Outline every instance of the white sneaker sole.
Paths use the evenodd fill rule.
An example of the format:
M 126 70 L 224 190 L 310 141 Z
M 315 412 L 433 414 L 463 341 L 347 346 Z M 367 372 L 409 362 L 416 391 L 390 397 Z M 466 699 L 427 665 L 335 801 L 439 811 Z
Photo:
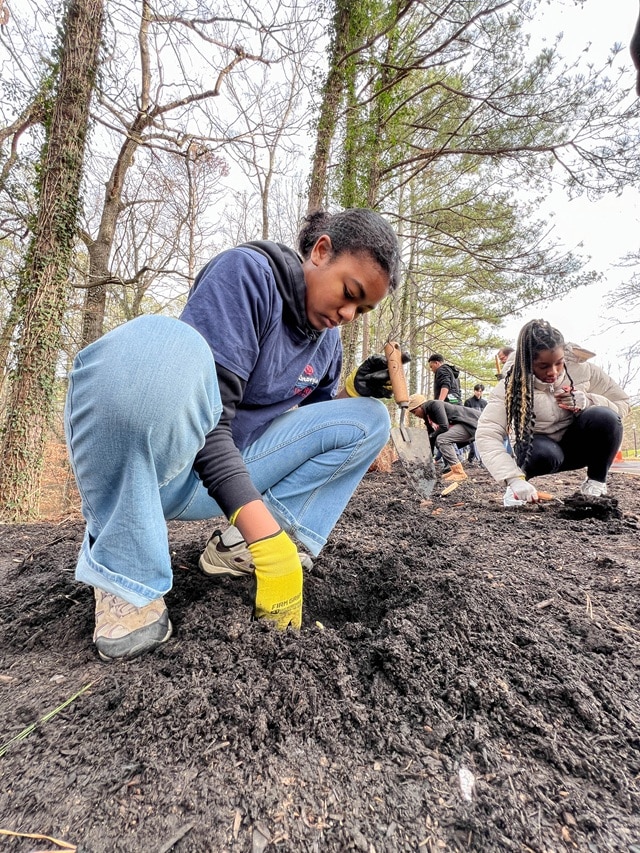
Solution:
M 198 565 L 202 573 L 210 577 L 232 577 L 236 578 L 253 576 L 254 572 L 254 568 L 247 570 L 233 567 L 226 565 L 215 564 L 205 559 L 204 553 L 200 556 Z M 313 567 L 313 560 L 307 553 L 297 552 L 303 569 L 310 571 Z

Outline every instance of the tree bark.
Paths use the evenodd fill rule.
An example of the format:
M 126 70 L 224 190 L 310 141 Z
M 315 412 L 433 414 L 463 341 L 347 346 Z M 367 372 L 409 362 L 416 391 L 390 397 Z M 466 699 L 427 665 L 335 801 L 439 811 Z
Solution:
M 171 18 L 157 14 L 149 0 L 142 0 L 138 35 L 140 70 L 140 85 L 136 100 L 136 111 L 132 120 L 125 128 L 125 138 L 106 185 L 104 201 L 97 237 L 93 243 L 88 243 L 89 265 L 88 284 L 86 288 L 81 343 L 82 348 L 100 337 L 103 331 L 108 286 L 111 280 L 110 259 L 121 209 L 126 178 L 137 150 L 144 144 L 151 144 L 150 136 L 159 135 L 164 144 L 176 151 L 183 149 L 188 142 L 180 121 L 175 122 L 181 129 L 167 127 L 165 119 L 168 115 L 218 96 L 229 74 L 241 63 L 249 61 L 270 64 L 268 59 L 245 51 L 240 44 L 224 46 L 233 54 L 226 64 L 216 72 L 213 88 L 201 91 L 191 91 L 165 103 L 157 103 L 159 93 L 166 91 L 160 71 L 155 79 L 156 64 L 162 65 L 160 58 L 152 56 L 150 46 L 154 44 L 153 35 L 150 31 L 152 23 L 162 22 L 165 26 L 172 21 L 187 27 L 191 31 L 199 29 L 196 24 L 180 17 Z M 129 113 L 125 106 L 123 114 Z
M 110 273 L 109 262 L 121 204 L 125 179 L 143 134 L 153 121 L 150 109 L 150 75 L 148 45 L 149 24 L 151 13 L 149 3 L 143 0 L 139 38 L 142 73 L 142 83 L 138 112 L 130 127 L 106 186 L 103 210 L 96 240 L 88 246 L 89 264 L 89 281 L 91 286 L 86 289 L 83 316 L 81 347 L 85 346 L 102 336 L 106 303 L 107 281 Z
M 0 514 L 9 521 L 25 520 L 37 513 L 44 445 L 53 410 L 61 325 L 66 304 L 67 280 L 75 235 L 90 101 L 94 85 L 103 18 L 103 0 L 70 0 L 65 14 L 59 76 L 52 117 L 44 148 L 37 220 L 33 237 L 22 274 L 18 303 L 21 313 L 21 334 L 15 369 L 11 375 L 0 457 Z
M 350 46 L 352 10 L 358 5 L 359 0 L 340 0 L 336 4 L 336 12 L 334 18 L 332 43 L 330 48 L 329 69 L 323 91 L 323 95 L 317 127 L 316 146 L 313 159 L 308 200 L 308 212 L 322 207 L 326 195 L 327 177 L 331 148 L 339 118 L 340 110 L 345 95 L 346 69 L 343 63 L 343 58 Z

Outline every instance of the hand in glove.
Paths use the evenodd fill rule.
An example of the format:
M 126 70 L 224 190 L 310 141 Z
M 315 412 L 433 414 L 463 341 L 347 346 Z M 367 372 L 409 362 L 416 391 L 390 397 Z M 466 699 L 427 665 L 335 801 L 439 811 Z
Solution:
M 576 413 L 576 414 L 588 407 L 589 403 L 587 395 L 581 390 L 577 389 L 571 390 L 570 386 L 565 386 L 560 391 L 555 394 L 556 399 L 560 408 Z
M 357 368 L 350 373 L 345 382 L 345 389 L 348 395 L 352 397 L 360 396 L 364 397 L 391 398 L 393 394 L 386 357 L 381 354 L 375 354 L 370 356 Z M 402 352 L 401 356 L 403 365 L 407 363 L 412 359 L 408 353 Z
M 254 616 L 258 619 L 264 618 L 275 623 L 279 630 L 285 630 L 290 623 L 294 628 L 301 628 L 303 573 L 296 547 L 286 533 L 282 530 L 272 536 L 266 537 L 248 545 L 255 566 L 256 588 Z
M 508 485 L 503 500 L 505 506 L 516 505 L 519 503 L 529 503 L 538 501 L 538 493 L 535 487 L 527 481 L 521 478 L 514 478 L 508 481 Z

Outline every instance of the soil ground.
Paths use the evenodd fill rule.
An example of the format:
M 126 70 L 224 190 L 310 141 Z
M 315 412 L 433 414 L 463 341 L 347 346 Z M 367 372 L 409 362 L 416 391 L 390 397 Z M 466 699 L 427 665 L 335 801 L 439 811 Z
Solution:
M 390 473 L 368 473 L 306 580 L 303 631 L 281 634 L 251 619 L 252 589 L 250 580 L 211 581 L 197 572 L 198 556 L 217 521 L 169 525 L 175 584 L 166 599 L 175 628 L 174 639 L 155 653 L 128 663 L 100 664 L 92 644 L 92 591 L 74 581 L 74 564 L 82 534 L 81 521 L 0 527 L 0 823 L 2 852 L 77 849 L 78 853 L 202 853 L 206 851 L 364 851 L 579 851 L 640 853 L 640 478 L 616 472 L 610 476 L 610 500 L 552 502 L 539 507 L 504 509 L 500 489 L 482 468 L 469 469 L 473 478 L 445 498 L 439 484 L 428 501 L 419 500 L 396 462 Z M 583 473 L 542 478 L 536 483 L 564 499 L 575 492 Z

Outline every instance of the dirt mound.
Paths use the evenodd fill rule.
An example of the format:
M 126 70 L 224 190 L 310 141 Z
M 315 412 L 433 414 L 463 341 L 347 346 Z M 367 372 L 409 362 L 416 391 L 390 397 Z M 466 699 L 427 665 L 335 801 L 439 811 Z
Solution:
M 613 473 L 608 501 L 577 505 L 578 473 L 540 479 L 560 499 L 534 508 L 504 509 L 500 489 L 481 468 L 447 498 L 437 486 L 430 501 L 419 501 L 395 462 L 390 473 L 368 473 L 306 581 L 303 631 L 280 634 L 251 619 L 252 583 L 244 579 L 213 582 L 198 573 L 197 558 L 216 522 L 169 525 L 176 585 L 167 598 L 176 637 L 154 654 L 126 664 L 101 665 L 91 644 L 92 594 L 72 578 L 83 526 L 78 522 L 0 527 L 0 631 L 1 751 L 0 828 L 17 833 L 40 833 L 67 842 L 85 853 L 194 851 L 499 851 L 640 851 L 640 618 L 638 538 L 639 479 Z M 17 836 L 4 836 L 2 849 L 20 852 L 57 848 L 55 844 Z

